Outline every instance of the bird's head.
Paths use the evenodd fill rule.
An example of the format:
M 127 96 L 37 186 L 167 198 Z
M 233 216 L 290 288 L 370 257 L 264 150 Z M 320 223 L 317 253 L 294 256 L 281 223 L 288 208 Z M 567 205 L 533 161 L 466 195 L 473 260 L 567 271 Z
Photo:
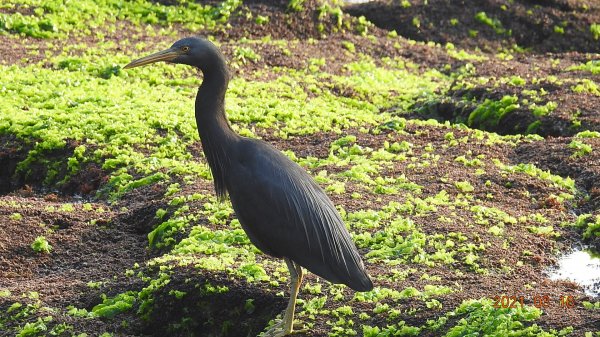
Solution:
M 135 60 L 123 67 L 123 69 L 127 69 L 141 66 L 161 61 L 172 63 L 191 65 L 199 68 L 210 67 L 216 56 L 220 55 L 220 53 L 215 45 L 207 40 L 195 37 L 189 37 L 176 41 L 170 48 Z

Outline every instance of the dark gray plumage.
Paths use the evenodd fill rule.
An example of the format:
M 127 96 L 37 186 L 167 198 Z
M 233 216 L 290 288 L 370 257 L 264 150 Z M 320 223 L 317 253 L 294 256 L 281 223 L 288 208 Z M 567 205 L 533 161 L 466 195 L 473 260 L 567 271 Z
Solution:
M 323 191 L 304 170 L 267 143 L 250 139 L 241 139 L 236 147 L 238 163 L 232 166 L 235 170 L 226 175 L 226 183 L 236 215 L 253 243 L 262 251 L 275 257 L 288 258 L 327 280 L 334 283 L 343 283 L 355 290 L 364 291 L 372 289 L 373 285 L 366 272 L 360 257 L 335 207 Z
M 370 291 L 373 286 L 355 246 L 339 214 L 326 194 L 302 168 L 266 142 L 239 136 L 230 127 L 227 121 L 224 108 L 224 98 L 230 76 L 224 58 L 216 46 L 206 40 L 197 38 L 187 38 L 177 41 L 170 49 L 130 62 L 125 69 L 160 61 L 185 64 L 199 68 L 205 76 L 196 98 L 196 120 L 204 152 L 213 174 L 216 193 L 221 199 L 229 194 L 236 215 L 253 244 L 266 254 L 285 259 L 292 276 L 291 299 L 282 321 L 267 332 L 265 336 L 282 336 L 291 333 L 295 300 L 302 278 L 301 266 L 333 283 L 342 283 L 357 291 Z

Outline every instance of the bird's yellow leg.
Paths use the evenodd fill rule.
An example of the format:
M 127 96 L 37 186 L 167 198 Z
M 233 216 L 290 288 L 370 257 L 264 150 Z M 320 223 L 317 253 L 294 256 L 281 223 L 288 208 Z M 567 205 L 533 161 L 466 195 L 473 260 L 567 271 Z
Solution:
M 288 334 L 292 332 L 293 328 L 293 324 L 296 302 L 299 291 L 303 277 L 303 272 L 301 266 L 290 260 L 286 259 L 285 260 L 291 275 L 290 294 L 290 300 L 283 319 L 284 325 L 284 331 Z
M 295 308 L 297 297 L 303 277 L 303 272 L 301 266 L 294 262 L 286 258 L 284 259 L 290 272 L 291 279 L 290 286 L 290 299 L 282 319 L 274 325 L 267 331 L 260 336 L 264 337 L 280 337 L 288 335 L 292 333 Z

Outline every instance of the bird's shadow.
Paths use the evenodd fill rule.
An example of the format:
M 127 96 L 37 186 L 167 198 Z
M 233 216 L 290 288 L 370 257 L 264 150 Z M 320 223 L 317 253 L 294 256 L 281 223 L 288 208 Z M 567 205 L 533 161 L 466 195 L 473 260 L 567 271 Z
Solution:
M 286 299 L 282 297 L 276 297 L 273 291 L 267 291 L 267 287 L 259 284 L 249 284 L 245 280 L 233 279 L 224 272 L 216 272 L 200 271 L 190 267 L 173 274 L 169 283 L 160 292 L 155 295 L 154 306 L 143 333 L 153 336 L 227 337 L 256 336 L 267 326 L 270 320 L 277 316 L 286 307 Z

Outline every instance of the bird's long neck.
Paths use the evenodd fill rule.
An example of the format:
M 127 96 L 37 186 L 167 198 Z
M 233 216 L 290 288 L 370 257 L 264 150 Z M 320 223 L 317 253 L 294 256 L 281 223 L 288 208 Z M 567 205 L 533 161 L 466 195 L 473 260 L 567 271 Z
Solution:
M 204 152 L 210 167 L 214 180 L 215 189 L 218 197 L 222 199 L 226 196 L 226 189 L 225 178 L 229 167 L 233 149 L 232 145 L 236 143 L 240 138 L 231 128 L 227 120 L 224 107 L 224 100 L 229 78 L 229 74 L 224 59 L 220 54 L 216 54 L 212 62 L 211 62 L 201 69 L 204 75 L 204 80 L 198 91 L 195 104 L 197 125 Z

